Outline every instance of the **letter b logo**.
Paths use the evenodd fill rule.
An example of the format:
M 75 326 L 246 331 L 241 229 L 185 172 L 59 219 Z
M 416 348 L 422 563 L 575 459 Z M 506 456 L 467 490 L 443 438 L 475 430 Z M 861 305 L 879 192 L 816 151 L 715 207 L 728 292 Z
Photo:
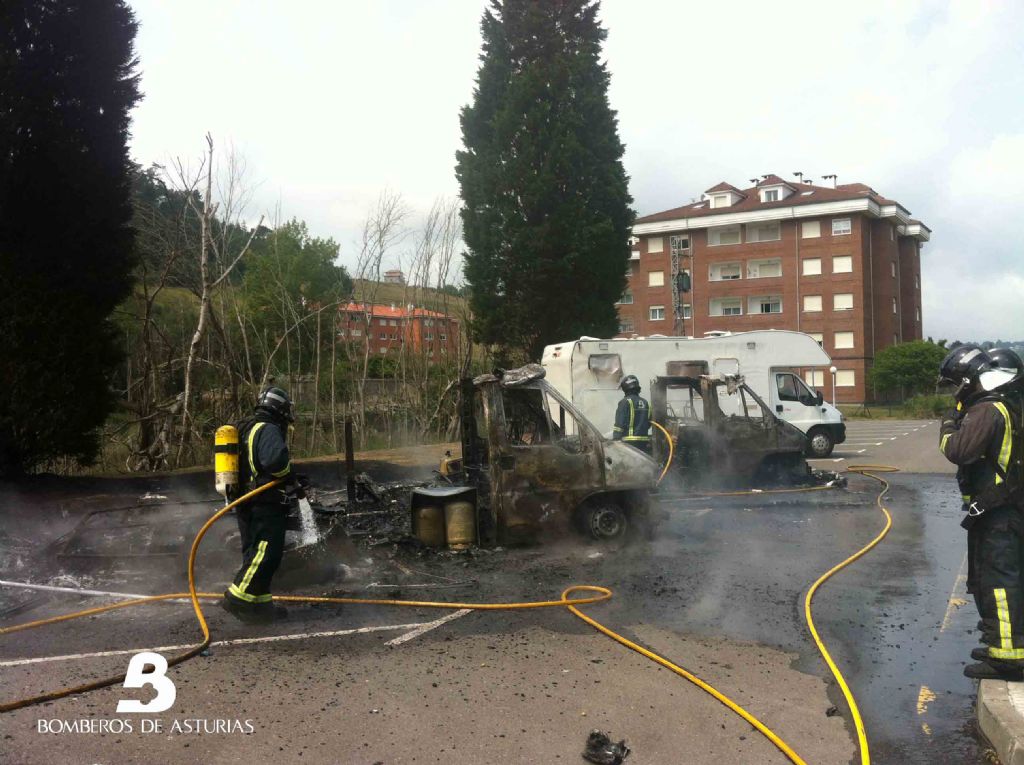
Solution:
M 154 713 L 166 711 L 172 706 L 176 698 L 176 686 L 166 675 L 168 663 L 162 655 L 152 652 L 140 652 L 131 658 L 124 682 L 124 688 L 140 688 L 146 685 L 152 685 L 157 692 L 156 696 L 147 703 L 125 699 L 119 700 L 116 713 Z M 147 665 L 153 665 L 153 672 L 145 672 Z

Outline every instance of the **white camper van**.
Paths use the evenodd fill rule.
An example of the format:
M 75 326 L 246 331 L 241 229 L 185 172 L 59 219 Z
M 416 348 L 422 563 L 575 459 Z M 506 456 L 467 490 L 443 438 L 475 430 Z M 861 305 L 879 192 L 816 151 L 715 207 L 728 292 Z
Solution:
M 658 376 L 670 375 L 680 362 L 705 361 L 711 376 L 742 374 L 748 386 L 764 400 L 778 417 L 802 430 L 808 436 L 808 455 L 822 458 L 832 452 L 834 445 L 845 440 L 845 424 L 840 412 L 822 399 L 821 394 L 806 385 L 797 370 L 828 370 L 832 360 L 812 337 L 798 331 L 764 330 L 736 333 L 723 333 L 701 338 L 655 336 L 645 338 L 604 340 L 586 337 L 545 347 L 542 360 L 547 381 L 574 404 L 605 435 L 611 435 L 617 403 L 622 395 L 618 385 L 624 375 L 631 374 L 638 376 L 646 396 L 651 381 Z

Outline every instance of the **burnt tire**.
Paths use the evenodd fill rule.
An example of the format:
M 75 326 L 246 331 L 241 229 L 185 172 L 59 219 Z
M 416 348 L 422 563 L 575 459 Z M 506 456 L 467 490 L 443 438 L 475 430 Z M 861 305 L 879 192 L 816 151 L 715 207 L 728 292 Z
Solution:
M 829 456 L 832 452 L 834 448 L 834 440 L 831 434 L 825 428 L 814 428 L 808 434 L 808 441 L 806 451 L 807 456 L 815 458 L 823 458 Z
M 629 516 L 625 509 L 617 503 L 604 501 L 591 504 L 581 508 L 578 521 L 578 526 L 583 535 L 595 541 L 607 543 L 619 542 L 625 540 L 630 530 Z

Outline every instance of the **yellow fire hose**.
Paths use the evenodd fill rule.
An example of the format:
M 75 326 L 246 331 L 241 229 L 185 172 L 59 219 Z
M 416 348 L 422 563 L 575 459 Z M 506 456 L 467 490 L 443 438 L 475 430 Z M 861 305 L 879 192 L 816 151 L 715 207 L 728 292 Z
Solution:
M 613 597 L 610 589 L 594 585 L 573 585 L 564 590 L 559 600 L 512 603 L 474 603 L 303 596 L 273 596 L 276 601 L 308 603 L 357 604 L 425 608 L 487 610 L 514 610 L 565 606 L 572 614 L 608 637 L 681 676 L 712 696 L 758 730 L 795 765 L 806 765 L 805 761 L 783 740 L 752 714 L 710 685 L 680 666 L 616 633 L 580 611 L 577 606 L 605 601 Z M 147 603 L 189 598 L 203 634 L 202 642 L 168 661 L 168 667 L 177 665 L 203 652 L 211 643 L 211 634 L 200 604 L 200 599 L 220 599 L 222 594 L 196 592 L 194 567 L 199 545 L 210 527 L 233 508 L 278 484 L 274 481 L 250 492 L 220 509 L 204 523 L 193 541 L 188 560 L 189 592 L 165 594 L 129 600 L 0 629 L 1 635 Z M 881 501 L 888 489 L 888 482 L 868 471 L 895 472 L 895 468 L 884 466 L 852 466 L 847 470 L 880 480 L 884 486 L 875 503 L 886 517 L 886 527 L 866 546 L 821 576 L 808 591 L 805 602 L 805 615 L 815 643 L 843 691 L 855 722 L 861 754 L 861 762 L 866 765 L 870 762 L 866 737 L 859 710 L 846 682 L 820 638 L 811 616 L 811 599 L 821 584 L 834 574 L 868 552 L 887 534 L 891 524 L 891 517 Z M 123 683 L 125 675 L 121 674 L 89 683 L 11 702 L 0 704 L 0 714 L 32 705 Z M 568 597 L 577 592 L 597 593 L 593 596 L 575 598 Z M 670 456 L 662 475 L 667 471 L 672 459 L 670 437 Z

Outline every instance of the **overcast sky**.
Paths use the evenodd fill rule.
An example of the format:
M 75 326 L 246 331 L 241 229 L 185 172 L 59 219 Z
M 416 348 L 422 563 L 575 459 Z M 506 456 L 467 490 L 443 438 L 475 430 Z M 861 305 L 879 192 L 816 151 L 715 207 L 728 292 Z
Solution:
M 924 334 L 951 339 L 1024 338 L 1024 235 L 1024 3 L 971 0 L 952 2 L 682 2 L 678 0 L 604 0 L 601 15 L 609 34 L 605 49 L 635 209 L 642 215 L 681 205 L 723 179 L 743 188 L 749 179 L 772 171 L 787 179 L 800 170 L 814 178 L 836 172 L 840 183 L 861 181 L 899 202 L 933 229 L 933 239 L 922 248 Z M 386 188 L 399 193 L 422 214 L 438 196 L 457 196 L 453 156 L 460 143 L 458 112 L 471 99 L 478 62 L 482 0 L 386 1 L 284 0 L 130 0 L 141 26 L 137 44 L 145 98 L 134 113 L 132 155 L 143 164 L 199 155 L 206 131 L 243 153 L 256 189 L 250 217 L 275 210 L 307 221 L 313 234 L 334 237 L 342 246 L 342 262 L 352 267 L 358 228 L 372 201 Z

